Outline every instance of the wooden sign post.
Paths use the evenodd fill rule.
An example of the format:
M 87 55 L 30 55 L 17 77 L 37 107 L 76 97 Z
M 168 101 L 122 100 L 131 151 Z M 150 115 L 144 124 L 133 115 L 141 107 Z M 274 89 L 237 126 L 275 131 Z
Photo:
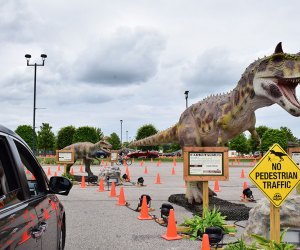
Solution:
M 74 149 L 71 150 L 56 150 L 56 163 L 65 165 L 64 166 L 64 174 L 66 174 L 66 165 L 69 164 L 74 164 L 75 154 Z
M 299 168 L 300 166 L 300 147 L 297 147 L 293 148 L 288 148 L 288 153 L 289 155 L 297 165 Z M 296 192 L 299 196 L 300 192 L 300 184 L 298 184 L 296 188 Z
M 118 152 L 118 150 L 111 150 L 110 158 L 109 159 L 111 163 L 111 166 L 115 165 L 113 164 L 118 161 L 118 155 L 119 157 Z
M 202 192 L 203 200 L 203 213 L 205 208 L 209 208 L 209 194 L 208 181 L 212 181 L 219 180 L 223 181 L 228 180 L 229 176 L 228 167 L 228 147 L 183 147 L 184 155 L 184 181 L 201 181 L 203 186 L 203 194 Z

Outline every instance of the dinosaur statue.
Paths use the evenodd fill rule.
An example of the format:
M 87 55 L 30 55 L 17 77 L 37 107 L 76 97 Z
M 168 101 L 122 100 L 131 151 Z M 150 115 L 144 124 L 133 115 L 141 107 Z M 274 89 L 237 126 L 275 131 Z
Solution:
M 247 67 L 236 87 L 229 93 L 210 96 L 186 109 L 181 115 L 179 122 L 172 127 L 155 135 L 134 142 L 129 146 L 144 146 L 155 145 L 178 142 L 182 148 L 186 146 L 222 146 L 231 139 L 247 130 L 251 133 L 252 137 L 260 144 L 260 139 L 255 129 L 256 118 L 254 111 L 260 108 L 268 106 L 276 103 L 293 116 L 300 116 L 300 104 L 296 96 L 296 88 L 300 80 L 300 53 L 296 54 L 287 54 L 283 52 L 281 42 L 275 47 L 275 52 L 271 55 L 255 61 Z M 202 186 L 202 182 L 189 182 L 187 186 L 186 197 L 191 204 L 194 200 L 197 202 L 202 202 L 202 197 L 201 193 Z
M 90 142 L 80 142 L 73 144 L 70 145 L 62 149 L 65 150 L 73 150 L 73 148 L 75 153 L 74 157 L 74 161 L 75 163 L 77 159 L 82 159 L 85 166 L 85 170 L 88 174 L 88 176 L 94 176 L 90 168 L 90 166 L 94 159 L 98 160 L 100 163 L 100 159 L 96 158 L 95 151 L 100 150 L 100 149 L 108 153 L 110 153 L 109 149 L 112 148 L 111 144 L 110 144 L 104 140 L 100 140 L 100 141 L 94 144 Z M 73 164 L 67 164 L 66 169 L 66 170 L 67 175 L 70 171 L 70 169 Z

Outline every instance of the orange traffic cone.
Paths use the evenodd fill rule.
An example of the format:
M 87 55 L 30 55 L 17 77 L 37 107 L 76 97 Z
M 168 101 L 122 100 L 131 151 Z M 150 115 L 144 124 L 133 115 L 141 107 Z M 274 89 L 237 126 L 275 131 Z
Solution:
M 166 234 L 161 236 L 163 238 L 167 240 L 178 240 L 183 238 L 181 236 L 177 234 L 177 230 L 176 225 L 174 211 L 173 209 L 170 209 L 168 220 L 168 223 L 167 230 Z
M 210 250 L 210 246 L 208 234 L 203 234 L 202 241 L 202 245 L 201 249 L 204 250 Z
M 160 174 L 158 172 L 155 184 L 161 184 L 160 179 Z
M 172 171 L 172 175 L 175 175 L 175 170 L 173 166 Z
M 83 169 L 81 164 L 80 167 L 80 172 L 83 173 Z
M 55 171 L 54 176 L 57 176 L 57 172 L 56 173 Z
M 244 170 L 243 168 L 241 174 L 240 178 L 245 178 L 245 175 Z
M 243 190 L 247 188 L 248 186 L 247 187 L 247 182 L 244 182 L 243 186 Z
M 72 176 L 73 174 L 74 176 L 74 168 L 72 167 L 70 172 Z
M 152 218 L 153 217 L 149 216 L 148 211 L 148 207 L 147 202 L 145 194 L 143 197 L 141 209 L 140 214 L 140 216 L 138 216 L 139 221 L 140 220 L 152 220 Z
M 148 174 L 148 170 L 146 165 L 144 169 L 144 174 Z
M 121 206 L 125 206 L 126 204 L 124 193 L 124 188 L 122 187 L 120 188 L 120 192 L 119 199 L 117 205 Z
M 220 192 L 218 180 L 216 180 L 214 184 L 214 192 Z
M 126 171 L 127 179 L 130 180 L 130 175 L 128 166 L 126 166 Z
M 103 192 L 104 190 L 104 181 L 102 177 L 100 180 L 98 192 Z
M 104 165 L 104 161 L 102 160 L 100 164 L 100 165 Z
M 112 182 L 111 188 L 110 197 L 116 197 L 116 191 L 115 186 L 115 182 Z
M 82 176 L 82 179 L 80 187 L 82 188 L 86 188 L 85 178 L 86 177 Z
M 50 176 L 51 176 L 51 171 L 49 166 L 48 169 L 47 175 Z

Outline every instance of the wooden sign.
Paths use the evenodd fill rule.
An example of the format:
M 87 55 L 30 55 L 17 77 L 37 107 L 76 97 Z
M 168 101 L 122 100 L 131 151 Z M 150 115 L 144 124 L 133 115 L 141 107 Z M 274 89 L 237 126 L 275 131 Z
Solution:
M 75 156 L 74 150 L 56 150 L 56 162 L 60 164 L 73 164 L 74 162 L 74 154 Z
M 292 148 L 288 148 L 288 153 L 290 157 L 291 157 L 298 167 L 300 167 L 300 147 L 296 147 Z M 300 184 L 298 184 L 298 186 L 296 188 L 296 193 L 299 194 L 300 194 Z
M 110 158 L 110 162 L 117 162 L 118 160 L 118 156 L 119 156 L 118 154 L 118 150 L 111 150 Z
M 184 179 L 187 181 L 207 181 L 222 180 L 220 181 L 228 180 L 229 177 L 228 172 L 228 147 L 184 147 L 183 152 L 184 150 Z

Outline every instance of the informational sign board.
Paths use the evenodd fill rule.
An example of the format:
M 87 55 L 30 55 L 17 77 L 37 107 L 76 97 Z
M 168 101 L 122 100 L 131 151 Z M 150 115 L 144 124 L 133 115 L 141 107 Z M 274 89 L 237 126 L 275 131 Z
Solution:
M 74 150 L 56 150 L 56 162 L 60 164 L 73 164 L 74 162 Z
M 300 181 L 300 168 L 278 144 L 274 144 L 269 150 L 261 159 L 249 174 L 249 177 L 255 184 L 265 195 L 275 207 L 280 207 L 284 201 Z
M 300 166 L 300 147 L 292 147 L 294 148 L 289 148 L 288 151 L 289 155 L 297 165 L 299 168 Z M 298 194 L 300 194 L 300 184 L 298 184 L 296 188 L 297 195 Z
M 111 150 L 110 159 L 111 162 L 117 162 L 118 160 L 118 150 Z
M 187 181 L 200 181 L 223 180 L 228 180 L 229 175 L 228 174 L 228 147 L 184 147 L 184 179 Z

